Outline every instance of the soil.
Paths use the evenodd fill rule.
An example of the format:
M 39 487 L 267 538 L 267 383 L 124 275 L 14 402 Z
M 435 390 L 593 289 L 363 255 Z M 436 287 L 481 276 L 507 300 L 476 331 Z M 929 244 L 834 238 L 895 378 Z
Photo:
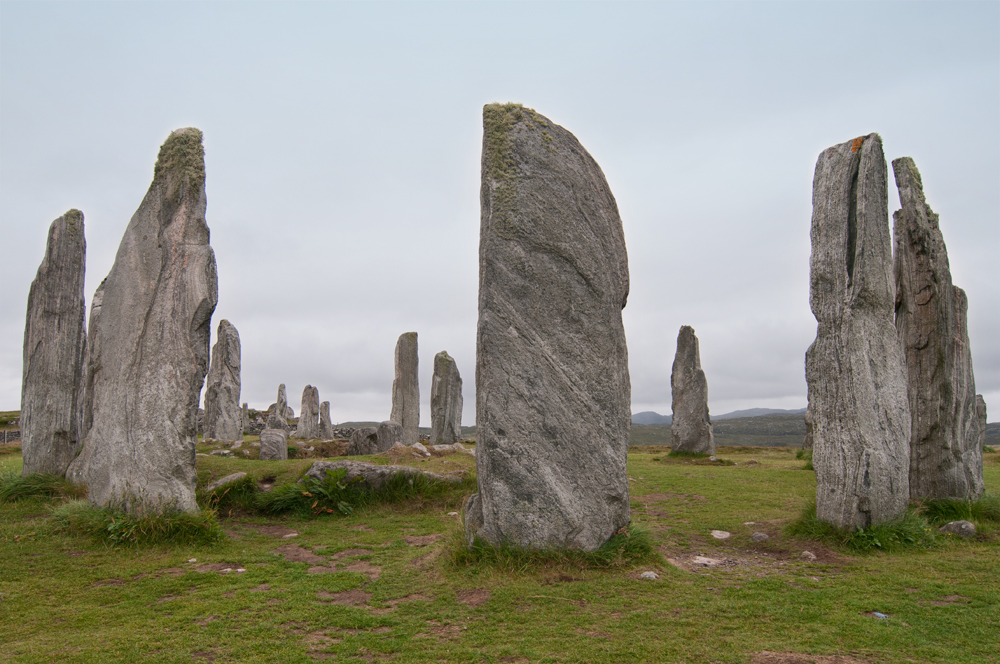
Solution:
M 317 598 L 324 603 L 329 603 L 356 606 L 366 605 L 372 595 L 359 589 L 344 591 L 336 593 L 331 593 L 324 591 L 317 592 Z
M 288 544 L 272 551 L 272 553 L 284 556 L 287 561 L 292 562 L 301 562 L 311 564 L 322 564 L 327 562 L 326 558 L 315 554 L 308 550 L 303 548 L 297 544 Z
M 471 607 L 478 607 L 490 600 L 491 594 L 489 590 L 480 588 L 457 591 L 456 597 L 457 601 Z

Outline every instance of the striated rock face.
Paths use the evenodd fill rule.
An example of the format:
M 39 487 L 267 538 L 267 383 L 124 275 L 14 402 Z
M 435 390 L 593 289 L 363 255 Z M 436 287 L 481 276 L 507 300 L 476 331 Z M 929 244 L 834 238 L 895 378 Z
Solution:
M 334 434 L 330 413 L 330 404 L 327 400 L 320 404 L 319 417 L 319 437 L 324 440 L 329 440 L 333 438 Z
M 291 410 L 287 405 L 287 398 L 285 384 L 280 384 L 278 389 L 277 400 L 269 409 L 266 424 L 266 428 L 281 429 L 288 431 L 290 428 L 286 419 L 295 416 L 287 414 Z
M 709 415 L 707 379 L 700 363 L 699 342 L 692 327 L 683 325 L 678 333 L 676 353 L 671 376 L 672 398 L 672 451 L 714 455 L 715 449 L 712 426 Z
M 395 376 L 392 388 L 392 408 L 389 420 L 401 423 L 404 433 L 404 444 L 411 445 L 419 441 L 419 394 L 418 371 L 418 348 L 416 332 L 407 332 L 399 336 L 395 350 L 394 361 Z
M 260 449 L 259 456 L 260 460 L 287 460 L 287 450 L 288 430 L 277 428 L 262 430 L 260 434 Z
M 74 209 L 53 221 L 49 228 L 45 254 L 29 292 L 24 338 L 20 422 L 24 474 L 45 473 L 62 476 L 78 451 L 82 438 L 81 421 L 84 362 L 86 345 L 84 284 L 86 248 L 83 213 Z
M 206 382 L 205 402 L 204 437 L 231 442 L 243 440 L 243 414 L 240 404 L 241 378 L 241 351 L 240 338 L 237 330 L 228 320 L 222 319 L 219 324 L 216 343 L 212 351 L 212 358 Z
M 377 448 L 378 452 L 384 452 L 388 450 L 396 444 L 404 444 L 404 431 L 402 427 L 399 423 L 390 420 L 381 422 L 377 429 Z
M 351 456 L 377 454 L 379 452 L 378 429 L 375 427 L 361 427 L 353 431 L 345 454 Z
M 454 360 L 445 350 L 435 355 L 434 370 L 431 388 L 431 412 L 432 422 L 430 444 L 452 444 L 461 441 L 461 421 L 463 405 L 462 388 L 462 380 Z
M 195 510 L 195 449 L 198 402 L 209 362 L 210 326 L 217 299 L 216 264 L 204 215 L 206 207 L 204 156 L 201 131 L 190 128 L 174 131 L 160 149 L 151 187 L 126 229 L 113 266 L 106 280 L 97 330 L 91 330 L 99 355 L 91 355 L 89 364 L 96 368 L 93 377 L 93 421 L 80 453 L 67 472 L 69 478 L 87 484 L 89 500 L 97 505 L 114 505 L 133 512 L 143 509 L 172 509 Z
M 484 107 L 481 202 L 479 314 L 477 338 L 477 492 L 466 505 L 466 537 L 533 548 L 556 547 L 590 550 L 599 547 L 630 521 L 626 458 L 630 426 L 630 386 L 625 335 L 621 315 L 629 290 L 628 263 L 618 207 L 599 166 L 571 133 L 529 109 L 513 104 Z
M 976 404 L 977 418 L 979 425 L 979 446 L 981 451 L 986 444 L 987 414 L 987 409 L 985 401 L 982 395 L 976 395 Z
M 812 249 L 810 264 L 810 304 L 818 323 L 817 338 L 806 353 L 806 374 L 817 485 L 817 516 L 839 527 L 866 527 L 901 517 L 908 502 L 910 420 L 905 362 L 893 321 L 894 286 L 887 208 L 886 168 L 879 135 L 872 134 L 827 149 L 819 156 L 813 182 Z
M 319 438 L 319 400 L 318 389 L 308 384 L 304 389 L 301 401 L 301 409 L 296 431 L 294 437 L 305 439 L 314 439 Z
M 982 448 L 976 406 L 976 391 L 967 328 L 967 300 L 964 291 L 952 284 L 947 251 L 939 225 L 939 218 L 926 203 L 920 175 L 912 158 L 905 157 L 892 161 L 902 209 L 894 213 L 896 304 L 896 327 L 906 358 L 911 421 L 909 487 L 911 498 L 942 499 L 978 499 L 984 491 Z
M 80 443 L 84 440 L 93 423 L 94 380 L 100 368 L 100 359 L 101 353 L 100 340 L 94 332 L 99 326 L 106 278 L 98 287 L 92 299 L 88 329 L 92 331 L 87 344 L 85 356 L 84 371 L 83 401 Z

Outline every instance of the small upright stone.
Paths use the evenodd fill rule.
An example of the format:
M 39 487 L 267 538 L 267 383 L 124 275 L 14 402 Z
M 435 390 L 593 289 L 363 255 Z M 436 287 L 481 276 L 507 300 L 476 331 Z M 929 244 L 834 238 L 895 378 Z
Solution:
M 909 497 L 908 483 L 910 423 L 905 362 L 893 321 L 895 291 L 887 206 L 887 171 L 879 136 L 873 133 L 827 149 L 819 157 L 814 175 L 811 231 L 810 304 L 818 323 L 817 338 L 806 353 L 806 376 L 813 437 L 813 460 L 817 483 L 817 517 L 840 528 L 869 527 L 904 515 Z
M 284 384 L 280 384 L 278 389 L 277 400 L 268 413 L 266 428 L 275 429 L 282 429 L 286 431 L 290 429 L 286 418 L 288 418 L 287 412 L 288 412 L 286 389 Z
M 303 391 L 301 402 L 301 408 L 297 427 L 294 437 L 304 439 L 315 439 L 319 437 L 319 400 L 318 389 L 308 384 Z
M 346 452 L 346 456 L 369 455 L 379 453 L 378 430 L 376 427 L 361 427 L 354 430 L 351 436 Z
M 396 444 L 403 444 L 404 433 L 400 424 L 391 420 L 381 422 L 377 428 L 378 452 L 386 452 Z
M 980 449 L 983 449 L 986 445 L 987 421 L 987 409 L 985 401 L 982 395 L 976 395 L 976 405 L 977 417 L 979 425 L 979 439 Z
M 910 498 L 977 500 L 984 492 L 983 465 L 972 358 L 967 329 L 967 299 L 963 290 L 953 285 L 946 248 L 939 225 L 939 218 L 926 203 L 920 174 L 912 158 L 904 157 L 892 162 L 902 209 L 894 213 L 895 260 L 894 269 L 896 282 L 895 323 L 906 358 L 911 422 L 909 484 Z
M 205 170 L 201 131 L 190 128 L 174 131 L 160 149 L 150 189 L 128 225 L 105 285 L 98 329 L 90 331 L 100 355 L 89 360 L 96 369 L 93 379 L 93 421 L 80 453 L 68 468 L 67 478 L 87 484 L 89 501 L 102 506 L 111 505 L 130 512 L 172 509 L 195 511 L 195 450 L 198 404 L 209 362 L 211 317 L 217 302 L 216 264 L 206 223 Z
M 682 325 L 678 335 L 676 352 L 671 375 L 672 401 L 671 448 L 673 452 L 686 452 L 711 455 L 716 454 L 712 426 L 709 414 L 707 380 L 700 363 L 699 342 L 692 327 Z
M 260 460 L 287 460 L 287 448 L 288 430 L 277 428 L 272 429 L 264 429 L 260 434 L 260 451 L 259 456 Z
M 465 507 L 467 539 L 532 548 L 564 547 L 581 550 L 595 550 L 630 522 L 626 458 L 630 427 L 630 386 L 625 335 L 621 315 L 629 290 L 628 264 L 622 224 L 614 197 L 598 164 L 570 132 L 518 104 L 489 104 L 483 110 L 479 296 L 476 373 L 477 472 L 478 488 Z
M 324 440 L 330 440 L 334 436 L 330 413 L 330 402 L 325 401 L 320 404 L 319 417 L 319 437 Z
M 212 358 L 206 382 L 205 398 L 204 437 L 228 442 L 243 441 L 243 415 L 240 407 L 241 377 L 241 346 L 238 331 L 228 320 L 222 319 L 219 324 L 216 343 L 212 351 Z
M 92 299 L 88 328 L 91 332 L 86 348 L 84 368 L 83 402 L 80 443 L 84 440 L 93 423 L 94 380 L 100 368 L 100 339 L 94 332 L 99 328 L 100 316 L 106 279 L 101 282 Z
M 434 370 L 431 388 L 431 413 L 432 421 L 430 444 L 452 444 L 461 441 L 461 420 L 463 407 L 462 380 L 454 360 L 444 350 L 434 357 Z
M 24 339 L 20 421 L 23 462 L 22 474 L 43 473 L 63 476 L 82 443 L 81 413 L 84 402 L 83 382 L 86 342 L 84 285 L 86 248 L 83 213 L 73 209 L 54 221 L 49 227 L 45 253 L 29 292 Z
M 244 402 L 242 405 L 242 409 L 241 418 L 242 426 L 244 431 L 249 427 L 250 423 L 248 403 Z
M 419 441 L 419 394 L 418 371 L 418 341 L 416 332 L 407 332 L 400 335 L 395 348 L 394 359 L 394 368 L 395 376 L 392 387 L 392 408 L 389 420 L 400 423 L 404 432 L 404 444 L 411 445 Z

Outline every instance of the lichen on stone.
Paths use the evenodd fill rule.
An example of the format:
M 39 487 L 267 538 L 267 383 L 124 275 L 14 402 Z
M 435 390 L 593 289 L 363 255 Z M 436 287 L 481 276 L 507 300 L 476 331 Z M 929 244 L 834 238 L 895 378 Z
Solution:
M 154 181 L 158 181 L 173 173 L 187 178 L 190 186 L 197 190 L 203 186 L 205 179 L 203 136 L 202 132 L 195 128 L 185 128 L 174 131 L 161 146 L 154 170 Z

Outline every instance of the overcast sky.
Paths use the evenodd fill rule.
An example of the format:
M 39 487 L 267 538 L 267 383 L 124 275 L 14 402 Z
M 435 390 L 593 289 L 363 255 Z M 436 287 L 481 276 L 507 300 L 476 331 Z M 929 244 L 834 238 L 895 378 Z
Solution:
M 881 134 L 887 159 L 911 155 L 921 171 L 928 202 L 939 215 L 955 283 L 968 292 L 970 336 L 978 391 L 984 394 L 994 422 L 1000 415 L 1000 2 L 582 3 L 3 2 L 0 8 L 0 410 L 19 408 L 27 291 L 44 254 L 48 225 L 71 207 L 84 211 L 87 242 L 87 302 L 110 269 L 124 230 L 150 184 L 158 148 L 173 129 L 194 125 L 205 133 L 210 238 L 218 261 L 219 303 L 212 321 L 231 320 L 242 339 L 243 400 L 260 409 L 274 401 L 278 384 L 285 383 L 296 414 L 304 385 L 317 386 L 335 421 L 385 419 L 389 416 L 394 344 L 402 331 L 419 332 L 422 423 L 427 427 L 433 354 L 447 349 L 464 375 L 465 425 L 475 421 L 475 358 L 482 105 L 493 102 L 519 101 L 573 132 L 601 166 L 620 207 L 629 254 L 631 291 L 624 317 L 630 359 L 633 411 L 670 412 L 670 371 L 680 325 L 696 328 L 713 414 L 751 407 L 805 407 L 804 354 L 817 329 L 807 301 L 812 176 L 817 157 L 824 148 L 875 131 Z M 900 207 L 890 169 L 889 213 Z

